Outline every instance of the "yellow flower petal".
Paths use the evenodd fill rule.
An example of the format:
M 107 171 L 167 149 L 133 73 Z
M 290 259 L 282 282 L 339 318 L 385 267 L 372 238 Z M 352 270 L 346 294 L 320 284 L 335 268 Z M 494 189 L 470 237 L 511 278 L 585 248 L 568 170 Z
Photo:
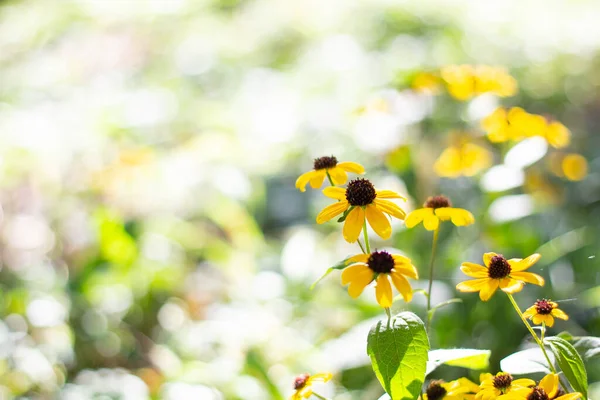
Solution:
M 582 394 L 578 392 L 574 392 L 576 393 L 572 393 L 566 394 L 555 399 L 553 400 L 576 400 L 582 397 Z
M 330 205 L 326 207 L 317 215 L 316 220 L 317 224 L 321 224 L 328 221 L 338 215 L 344 212 L 349 206 L 348 201 L 340 201 Z
M 511 272 L 510 277 L 516 279 L 520 281 L 537 285 L 542 286 L 544 286 L 545 282 L 543 278 L 540 276 L 536 274 L 527 272 Z
M 557 121 L 549 123 L 546 129 L 546 139 L 551 146 L 555 148 L 562 148 L 568 146 L 570 142 L 570 131 L 561 123 Z
M 507 293 L 512 294 L 521 291 L 524 285 L 523 282 L 517 280 L 515 279 L 506 278 L 502 279 L 499 286 L 500 286 L 501 290 Z
M 511 264 L 511 269 L 516 272 L 519 271 L 523 271 L 527 269 L 533 265 L 541 258 L 540 254 L 535 253 L 524 259 L 516 263 L 511 263 L 509 259 L 509 264 Z
M 556 308 L 552 310 L 551 315 L 555 317 L 560 319 L 567 320 L 569 319 L 568 315 L 561 310 Z
M 573 181 L 578 181 L 583 180 L 587 176 L 588 170 L 588 164 L 586 159 L 582 156 L 578 154 L 568 154 L 562 159 L 561 166 L 562 172 L 567 179 Z
M 346 241 L 351 243 L 356 242 L 362 230 L 365 218 L 365 213 L 362 207 L 356 207 L 351 211 L 349 212 L 344 223 L 343 230 L 343 236 Z
M 536 307 L 537 306 L 533 305 L 523 312 L 523 316 L 526 318 L 530 318 L 537 313 Z
M 481 289 L 479 293 L 480 299 L 483 301 L 488 301 L 493 295 L 498 288 L 499 286 L 499 280 L 495 279 L 488 279 L 486 283 Z
M 405 218 L 406 214 L 399 206 L 392 202 L 388 200 L 376 199 L 374 201 L 374 205 L 382 211 L 402 220 Z
M 348 172 L 359 174 L 364 174 L 365 170 L 363 166 L 357 163 L 353 162 L 341 162 L 337 164 L 337 167 L 342 169 Z
M 306 192 L 306 186 L 313 176 L 315 172 L 314 169 L 303 174 L 298 177 L 294 186 L 302 192 Z
M 480 265 L 473 263 L 467 262 L 463 262 L 460 268 L 462 272 L 471 277 L 476 278 L 484 278 L 488 277 L 488 269 Z
M 335 185 L 343 185 L 348 179 L 348 177 L 345 171 L 337 166 L 336 167 L 328 169 L 327 170 L 328 173 L 332 180 Z
M 334 376 L 330 373 L 319 373 L 312 375 L 309 379 L 309 381 L 316 381 L 327 382 L 332 379 L 332 376 Z
M 369 269 L 363 270 L 357 275 L 352 276 L 354 279 L 350 281 L 348 288 L 348 292 L 351 297 L 356 298 L 361 294 L 366 286 L 370 284 L 373 280 L 373 272 Z
M 324 170 L 315 170 L 317 171 L 313 171 L 313 174 L 309 182 L 311 187 L 315 189 L 321 187 L 325 179 L 326 174 Z
M 364 263 L 366 264 L 368 260 L 370 255 L 368 254 L 358 254 L 348 259 L 347 264 L 350 264 L 359 262 Z
M 392 257 L 396 266 L 405 265 L 409 265 L 411 264 L 411 260 L 407 257 L 403 256 L 404 255 L 393 254 Z
M 487 252 L 489 253 L 484 253 L 483 258 L 484 265 L 487 267 L 489 267 L 491 259 L 496 256 L 497 256 L 497 254 L 493 252 Z
M 376 206 L 371 204 L 371 205 L 366 206 L 366 217 L 370 225 L 373 229 L 381 238 L 385 239 L 389 239 L 392 233 L 392 230 L 390 222 L 383 212 L 379 210 Z
M 376 198 L 384 199 L 387 198 L 398 198 L 404 200 L 406 200 L 406 198 L 402 196 L 397 193 L 390 190 L 377 190 L 376 193 Z
M 370 273 L 372 276 L 373 272 L 367 265 L 361 264 L 355 264 L 357 265 L 350 266 L 346 268 L 342 271 L 341 276 L 342 285 L 345 285 L 354 281 L 355 280 L 360 279 L 360 276 L 366 273 Z
M 545 316 L 540 314 L 535 314 L 532 319 L 533 323 L 537 325 L 541 325 L 545 320 Z
M 476 292 L 481 290 L 487 283 L 490 279 L 488 278 L 480 278 L 482 279 L 478 279 L 461 282 L 462 283 L 457 284 L 456 289 L 462 292 Z
M 433 215 L 433 209 L 429 208 L 420 208 L 422 209 L 417 209 L 411 212 L 406 216 L 405 220 L 405 224 L 407 228 L 411 228 L 415 226 L 424 220 L 426 216 Z
M 454 225 L 459 226 L 465 226 L 473 224 L 475 220 L 474 216 L 468 211 L 463 209 L 457 208 L 453 208 L 443 207 L 435 210 L 435 214 L 442 220 L 451 220 Z
M 342 188 L 329 186 L 330 187 L 327 187 L 322 191 L 325 196 L 338 200 L 346 200 L 346 190 Z
M 402 296 L 405 302 L 411 302 L 413 293 L 412 288 L 407 279 L 401 274 L 396 271 L 391 273 L 390 276 L 394 285 L 398 291 Z
M 383 308 L 389 308 L 392 303 L 392 291 L 390 283 L 387 274 L 382 273 L 377 277 L 376 294 L 377 301 Z
M 438 229 L 440 221 L 438 217 L 432 213 L 431 215 L 426 216 L 423 222 L 425 229 L 432 231 Z
M 511 386 L 513 387 L 528 388 L 532 386 L 535 386 L 535 382 L 531 379 L 525 378 L 520 378 L 522 379 L 517 379 L 512 381 Z
M 418 273 L 417 268 L 412 265 L 402 264 L 400 265 L 396 265 L 395 264 L 394 269 L 396 272 L 414 279 L 418 279 Z

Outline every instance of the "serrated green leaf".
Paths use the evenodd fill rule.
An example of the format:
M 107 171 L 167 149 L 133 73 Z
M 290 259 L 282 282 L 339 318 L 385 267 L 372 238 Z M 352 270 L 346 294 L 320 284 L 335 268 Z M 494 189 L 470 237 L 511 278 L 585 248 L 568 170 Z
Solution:
M 543 340 L 544 342 L 549 345 L 557 360 L 558 365 L 573 388 L 582 394 L 584 399 L 588 399 L 588 391 L 587 374 L 581 357 L 575 348 L 567 341 L 559 337 L 548 337 Z
M 459 349 L 437 349 L 429 352 L 429 360 L 427 363 L 427 375 L 440 366 L 444 364 L 452 366 L 461 367 L 476 370 L 481 370 L 489 368 L 489 359 L 491 352 L 490 350 L 468 349 Z
M 536 373 L 543 373 L 547 374 L 551 372 L 547 362 L 543 354 L 540 349 L 536 347 L 514 353 L 501 360 L 500 365 L 502 371 L 517 375 Z M 552 354 L 548 354 L 552 362 L 553 360 Z
M 412 312 L 403 312 L 393 317 L 388 327 L 387 321 L 379 321 L 369 332 L 367 343 L 367 351 L 371 359 L 373 369 L 378 379 L 392 400 L 416 399 L 419 395 L 424 381 L 428 356 L 429 342 L 422 320 Z
M 352 257 L 348 257 L 346 258 L 335 265 L 327 269 L 324 274 L 320 277 L 310 286 L 310 290 L 314 289 L 315 286 L 323 279 L 333 271 L 336 270 L 344 269 L 347 265 L 348 260 Z

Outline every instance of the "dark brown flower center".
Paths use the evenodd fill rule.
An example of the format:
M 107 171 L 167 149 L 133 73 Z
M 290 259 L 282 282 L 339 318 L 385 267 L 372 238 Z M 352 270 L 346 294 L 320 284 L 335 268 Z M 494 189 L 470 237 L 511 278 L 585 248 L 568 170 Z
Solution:
M 394 267 L 394 260 L 391 254 L 387 252 L 382 250 L 383 251 L 376 251 L 371 254 L 367 262 L 370 269 L 377 273 L 390 273 Z
M 511 375 L 507 373 L 503 373 L 496 375 L 493 379 L 493 385 L 496 389 L 500 390 L 504 393 L 511 385 L 513 380 L 512 375 Z
M 506 277 L 510 274 L 511 270 L 510 264 L 508 262 L 502 255 L 497 255 L 492 258 L 488 267 L 488 276 L 493 279 L 501 279 Z
M 297 390 L 302 389 L 306 384 L 310 376 L 307 372 L 296 377 L 294 381 L 294 389 Z
M 447 393 L 447 390 L 442 386 L 441 385 L 445 382 L 442 380 L 432 380 L 426 390 L 426 392 L 428 400 L 442 400 Z
M 346 198 L 350 205 L 355 206 L 365 206 L 371 204 L 376 197 L 376 191 L 373 185 L 369 180 L 361 178 L 357 178 L 349 182 L 346 191 Z
M 321 157 L 314 160 L 314 169 L 317 170 L 331 168 L 335 167 L 337 165 L 337 161 L 336 157 L 332 156 L 324 156 L 326 157 Z
M 424 207 L 429 208 L 433 208 L 435 209 L 445 207 L 451 207 L 451 203 L 449 199 L 442 195 L 438 195 L 440 196 L 432 196 L 428 198 L 424 204 Z
M 538 314 L 547 315 L 552 313 L 553 307 L 549 300 L 545 299 L 540 300 L 538 299 L 535 303 L 535 307 Z
M 549 400 L 549 398 L 547 394 L 543 388 L 537 386 L 532 389 L 532 392 L 528 395 L 527 400 Z

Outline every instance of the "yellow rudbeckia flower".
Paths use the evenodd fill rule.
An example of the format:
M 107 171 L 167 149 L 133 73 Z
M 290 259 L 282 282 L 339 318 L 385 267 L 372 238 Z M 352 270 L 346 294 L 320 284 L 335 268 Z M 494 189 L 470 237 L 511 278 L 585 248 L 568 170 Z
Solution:
M 522 314 L 523 316 L 532 320 L 534 324 L 539 325 L 544 324 L 549 327 L 553 326 L 555 317 L 564 320 L 568 320 L 568 315 L 558 308 L 558 304 L 547 299 L 538 300 Z
M 461 378 L 447 383 L 442 380 L 432 380 L 429 384 L 423 396 L 423 400 L 473 400 L 480 389 L 479 385 L 472 382 L 466 378 Z
M 437 175 L 442 177 L 455 178 L 462 176 L 473 176 L 486 169 L 492 165 L 492 153 L 485 148 L 476 144 L 465 141 L 461 141 L 457 144 L 446 148 L 435 162 L 434 169 Z
M 310 183 L 310 186 L 315 189 L 321 187 L 326 177 L 329 176 L 335 185 L 340 185 L 345 184 L 348 179 L 347 172 L 362 174 L 366 171 L 363 166 L 354 162 L 340 162 L 339 164 L 335 156 L 328 156 L 326 157 L 321 157 L 314 160 L 314 169 L 303 174 L 297 179 L 295 184 L 296 188 L 303 192 L 306 190 L 306 185 Z
M 411 228 L 422 222 L 425 228 L 430 231 L 435 230 L 439 228 L 440 221 L 445 221 L 450 220 L 455 226 L 466 226 L 474 223 L 474 217 L 469 211 L 458 208 L 452 208 L 450 200 L 444 196 L 434 196 L 428 198 L 424 204 L 424 208 L 417 209 L 408 214 L 405 220 L 406 227 Z
M 356 242 L 366 220 L 377 234 L 384 239 L 388 239 L 391 235 L 392 231 L 390 222 L 385 214 L 401 219 L 405 218 L 405 213 L 397 204 L 385 199 L 394 198 L 406 199 L 393 191 L 387 190 L 376 190 L 368 179 L 358 178 L 349 182 L 347 189 L 336 187 L 328 187 L 323 190 L 324 195 L 339 201 L 326 207 L 317 215 L 316 222 L 321 224 L 345 212 L 345 220 L 343 228 L 343 235 L 345 240 L 351 243 Z
M 509 393 L 506 397 L 506 400 L 576 400 L 582 397 L 582 394 L 578 392 L 565 394 L 559 386 L 559 376 L 556 374 L 548 374 L 541 380 L 537 386 L 533 385 L 526 391 L 520 390 L 513 393 Z
M 449 65 L 441 69 L 440 73 L 447 86 L 448 91 L 450 95 L 459 100 L 463 101 L 484 93 L 493 93 L 501 97 L 506 97 L 514 95 L 517 90 L 517 82 L 504 68 L 481 65 L 476 67 L 469 65 Z
M 392 254 L 382 250 L 373 252 L 370 254 L 361 254 L 353 256 L 348 261 L 350 265 L 342 271 L 341 278 L 343 285 L 349 284 L 348 291 L 351 297 L 356 298 L 362 293 L 365 287 L 376 279 L 376 298 L 378 303 L 385 308 L 389 308 L 392 304 L 393 296 L 389 278 L 406 302 L 411 302 L 413 293 L 412 288 L 406 277 L 418 279 L 418 273 L 416 267 L 412 265 L 411 260 L 405 256 Z
M 480 378 L 481 382 L 480 387 L 480 391 L 475 395 L 475 400 L 493 400 L 497 399 L 502 400 L 508 400 L 509 396 L 514 395 L 521 395 L 530 392 L 529 386 L 535 385 L 535 381 L 528 379 L 520 379 L 514 380 L 511 374 L 502 372 L 498 372 L 494 377 L 492 374 L 482 374 Z
M 536 253 L 524 259 L 513 259 L 507 260 L 501 255 L 491 252 L 483 254 L 483 260 L 486 267 L 470 262 L 464 262 L 461 266 L 461 271 L 467 275 L 476 279 L 459 283 L 456 287 L 460 292 L 479 292 L 480 298 L 483 302 L 489 300 L 498 288 L 507 293 L 511 294 L 521 291 L 525 283 L 530 283 L 542 286 L 544 285 L 544 279 L 535 273 L 522 272 L 529 268 L 539 260 L 541 256 Z
M 313 394 L 312 387 L 313 382 L 328 382 L 332 377 L 332 373 L 319 373 L 312 375 L 305 373 L 296 377 L 294 381 L 294 386 L 295 392 L 290 398 L 290 400 L 300 400 L 308 398 Z

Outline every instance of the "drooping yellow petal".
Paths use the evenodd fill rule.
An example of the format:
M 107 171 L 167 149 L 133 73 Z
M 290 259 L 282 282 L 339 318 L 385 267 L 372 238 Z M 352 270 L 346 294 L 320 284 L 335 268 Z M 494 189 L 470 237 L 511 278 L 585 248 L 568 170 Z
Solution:
M 426 230 L 433 231 L 437 229 L 438 229 L 440 221 L 438 217 L 434 214 L 433 213 L 429 215 L 427 215 L 424 219 L 423 224 Z
M 396 266 L 407 264 L 409 265 L 411 264 L 411 260 L 409 258 L 402 255 L 397 254 L 393 254 L 392 257 Z
M 392 291 L 390 283 L 388 279 L 388 275 L 383 273 L 378 276 L 377 280 L 376 289 L 376 298 L 381 307 L 388 308 L 392 305 Z
M 510 277 L 518 280 L 524 282 L 534 284 L 540 286 L 544 286 L 545 283 L 544 279 L 540 276 L 536 274 L 527 272 L 511 272 Z
M 415 226 L 424 220 L 428 216 L 433 214 L 433 209 L 429 208 L 420 208 L 422 209 L 417 209 L 411 212 L 406 216 L 405 220 L 405 224 L 407 228 L 411 228 Z
M 488 301 L 493 295 L 498 288 L 499 286 L 499 280 L 495 279 L 487 279 L 487 280 L 486 284 L 482 286 L 481 290 L 479 292 L 480 299 L 483 301 Z
M 324 170 L 315 170 L 317 171 L 313 171 L 313 174 L 309 182 L 310 182 L 310 186 L 315 189 L 321 187 L 325 179 L 326 174 Z
M 505 278 L 503 279 L 502 279 L 499 286 L 503 292 L 511 294 L 521 291 L 524 285 L 521 281 L 515 279 Z
M 364 174 L 365 170 L 363 166 L 357 163 L 353 162 L 341 162 L 337 164 L 337 167 L 342 169 L 348 172 L 359 174 Z
M 332 376 L 334 376 L 330 373 L 319 373 L 312 375 L 309 379 L 310 382 L 314 381 L 327 382 L 332 379 Z
M 385 239 L 389 239 L 392 233 L 392 230 L 390 222 L 383 212 L 379 210 L 376 206 L 371 204 L 371 205 L 366 206 L 366 217 L 370 225 L 373 229 L 381 238 Z
M 340 201 L 330 205 L 326 207 L 317 215 L 316 220 L 317 224 L 321 224 L 328 221 L 338 215 L 344 212 L 349 206 L 348 201 Z
M 520 261 L 514 264 L 509 262 L 510 265 L 511 263 L 511 269 L 516 272 L 519 271 L 523 271 L 527 269 L 533 265 L 541 258 L 540 254 L 535 253 Z
M 528 388 L 532 386 L 535 386 L 535 381 L 531 379 L 526 378 L 523 378 L 519 379 L 513 380 L 511 386 L 523 388 Z
M 546 129 L 546 139 L 551 146 L 555 148 L 562 148 L 568 146 L 570 142 L 570 131 L 561 123 L 557 121 L 549 123 Z
M 306 190 L 306 186 L 313 176 L 315 172 L 314 169 L 303 174 L 298 177 L 295 183 L 295 187 L 301 191 L 301 192 L 305 192 Z
M 463 262 L 460 268 L 462 272 L 471 277 L 476 278 L 483 278 L 488 277 L 488 269 L 480 265 L 473 263 L 467 262 Z
M 493 252 L 487 252 L 489 253 L 484 253 L 483 257 L 483 261 L 485 266 L 489 267 L 491 260 L 493 257 L 497 256 L 497 254 Z
M 399 206 L 392 202 L 388 200 L 376 199 L 374 201 L 375 206 L 382 211 L 402 220 L 405 218 L 406 214 Z
M 394 285 L 398 291 L 402 296 L 405 302 L 409 303 L 412 299 L 413 293 L 412 288 L 407 279 L 400 273 L 396 272 L 391 272 L 390 276 Z
M 370 269 L 360 271 L 360 274 L 353 276 L 354 279 L 351 281 L 348 287 L 348 291 L 349 295 L 353 298 L 357 298 L 363 291 L 366 286 L 370 284 L 373 280 L 373 273 Z
M 442 220 L 451 220 L 454 225 L 459 226 L 465 226 L 473 224 L 475 220 L 474 216 L 469 211 L 459 208 L 455 208 L 443 207 L 435 210 L 435 214 Z
M 456 289 L 462 292 L 476 292 L 481 290 L 487 283 L 490 279 L 488 278 L 482 278 L 478 279 L 472 280 L 462 282 L 458 284 L 457 283 Z
M 350 264 L 359 262 L 363 263 L 367 263 L 368 260 L 370 255 L 368 254 L 357 254 L 348 259 L 347 264 Z
M 308 387 L 303 388 L 301 394 L 302 397 L 306 399 L 312 396 L 313 393 L 312 388 Z
M 345 285 L 351 282 L 360 278 L 360 276 L 368 272 L 372 275 L 372 271 L 367 265 L 361 264 L 355 264 L 357 265 L 350 266 L 346 268 L 342 271 L 341 276 L 342 285 Z
M 418 273 L 417 269 L 413 265 L 407 264 L 402 264 L 400 265 L 396 265 L 395 264 L 394 269 L 396 272 L 414 279 L 418 279 Z
M 458 147 L 453 146 L 444 150 L 437 159 L 434 164 L 434 169 L 437 175 L 443 177 L 450 177 L 452 178 L 460 176 L 462 172 L 461 153 Z
M 581 398 L 582 396 L 582 394 L 578 392 L 574 392 L 576 393 L 572 393 L 566 394 L 555 399 L 553 400 L 576 400 Z
M 543 323 L 541 322 L 546 322 L 546 315 L 539 314 L 535 314 L 532 319 L 533 323 L 539 325 Z
M 523 312 L 523 316 L 526 318 L 530 318 L 537 313 L 536 306 L 534 305 L 530 307 Z
M 404 200 L 406 200 L 406 198 L 393 191 L 389 190 L 377 190 L 376 193 L 376 198 L 384 199 L 387 198 L 398 198 Z
M 335 185 L 343 185 L 348 179 L 348 177 L 345 171 L 337 166 L 326 170 L 328 173 L 332 180 Z
M 330 187 L 327 187 L 322 191 L 325 196 L 338 200 L 345 200 L 346 198 L 346 190 L 342 188 L 329 186 Z
M 365 218 L 365 213 L 362 207 L 356 207 L 351 211 L 349 212 L 344 223 L 343 230 L 343 236 L 346 241 L 350 243 L 356 242 L 362 230 Z
M 555 317 L 560 319 L 567 320 L 569 319 L 568 315 L 561 310 L 556 308 L 552 310 L 551 315 Z

